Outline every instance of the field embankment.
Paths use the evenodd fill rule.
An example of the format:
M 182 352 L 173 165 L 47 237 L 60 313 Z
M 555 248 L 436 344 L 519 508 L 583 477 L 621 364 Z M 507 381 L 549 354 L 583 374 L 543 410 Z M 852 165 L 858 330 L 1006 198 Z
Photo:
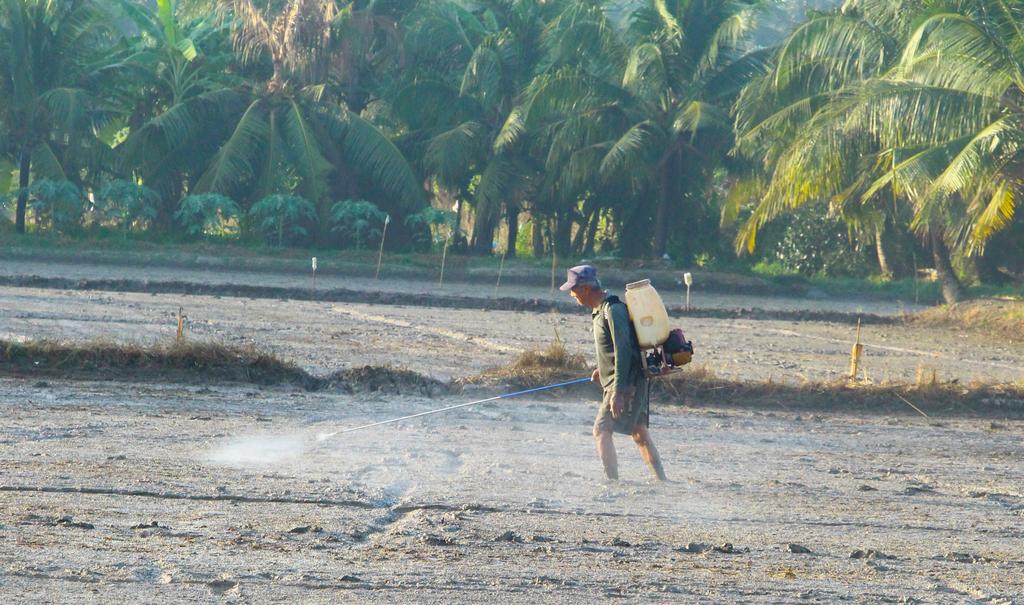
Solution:
M 140 382 L 241 383 L 296 386 L 310 391 L 331 390 L 347 393 L 370 392 L 391 395 L 415 394 L 431 396 L 456 393 L 466 389 L 497 393 L 543 386 L 586 376 L 591 371 L 585 356 L 569 352 L 561 341 L 553 343 L 546 349 L 526 351 L 507 366 L 446 384 L 406 368 L 366 366 L 336 372 L 328 376 L 316 376 L 291 363 L 252 347 L 236 347 L 213 343 L 189 343 L 149 346 L 108 342 L 74 343 L 35 341 L 21 343 L 0 341 L 0 375 L 34 378 L 55 378 L 77 380 L 121 380 Z M 963 384 L 926 379 L 918 384 L 869 384 L 841 381 L 796 384 L 720 379 L 703 366 L 695 365 L 671 376 L 651 381 L 652 397 L 656 403 L 697 407 L 710 406 L 792 411 L 803 410 L 851 413 L 917 413 L 923 415 L 1024 417 L 1024 387 L 1011 384 Z M 574 397 L 596 389 L 590 385 L 580 385 L 567 392 Z

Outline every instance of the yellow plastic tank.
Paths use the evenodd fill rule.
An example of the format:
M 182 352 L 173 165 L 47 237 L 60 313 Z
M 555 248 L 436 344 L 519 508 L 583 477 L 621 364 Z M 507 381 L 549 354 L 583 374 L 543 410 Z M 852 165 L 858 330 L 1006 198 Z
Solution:
M 630 316 L 636 331 L 640 347 L 644 349 L 653 348 L 663 344 L 668 338 L 670 331 L 669 320 L 665 306 L 659 294 L 648 279 L 627 284 L 625 294 L 625 301 L 629 310 Z

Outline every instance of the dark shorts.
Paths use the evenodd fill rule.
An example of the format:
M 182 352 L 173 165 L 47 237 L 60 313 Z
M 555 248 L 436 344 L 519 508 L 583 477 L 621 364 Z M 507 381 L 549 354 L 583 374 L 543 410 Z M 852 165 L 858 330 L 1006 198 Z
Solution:
M 619 418 L 613 418 L 610 409 L 612 394 L 612 389 L 605 390 L 594 424 L 594 431 L 611 431 L 617 433 L 631 435 L 637 426 L 649 427 L 649 393 L 646 380 L 635 387 L 635 393 L 631 402 L 627 403 L 627 408 Z

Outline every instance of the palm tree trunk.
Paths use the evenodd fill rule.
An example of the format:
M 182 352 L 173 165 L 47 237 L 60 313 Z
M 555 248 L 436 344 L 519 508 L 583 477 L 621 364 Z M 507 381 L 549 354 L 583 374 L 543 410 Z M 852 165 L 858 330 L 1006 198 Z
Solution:
M 588 232 L 590 223 L 593 221 L 594 211 L 589 211 L 584 214 L 575 235 L 571 239 L 571 249 L 574 254 L 582 254 L 584 249 L 586 235 Z
M 883 236 L 883 227 L 878 227 L 875 232 L 875 239 L 876 251 L 881 275 L 884 280 L 889 281 L 893 279 L 894 275 L 888 259 L 888 255 L 885 246 L 885 242 Z
M 667 251 L 669 213 L 672 205 L 680 196 L 680 178 L 682 170 L 682 152 L 678 149 L 673 149 L 663 160 L 659 168 L 659 193 L 656 212 L 653 247 L 652 251 L 655 258 L 662 258 Z
M 587 231 L 587 235 L 583 250 L 583 254 L 587 256 L 593 256 L 595 250 L 596 244 L 595 240 L 597 231 L 600 225 L 602 212 L 600 208 L 593 214 L 593 216 Z
M 554 233 L 554 249 L 558 251 L 559 256 L 564 257 L 571 255 L 573 216 L 571 212 L 566 211 L 559 214 Z
M 482 213 L 478 210 L 475 215 L 471 244 L 471 249 L 475 252 L 484 255 L 488 255 L 492 254 L 492 250 L 495 225 L 491 217 Z
M 25 233 L 25 223 L 28 195 L 28 189 L 30 182 L 31 160 L 31 154 L 28 150 L 21 152 L 19 170 L 19 189 L 16 208 L 16 232 L 20 234 Z
M 506 210 L 506 217 L 508 232 L 507 238 L 506 255 L 509 258 L 514 258 L 516 255 L 516 246 L 519 230 L 519 219 L 520 209 L 518 205 L 513 203 L 508 203 Z
M 949 252 L 946 246 L 939 228 L 932 228 L 930 234 L 932 253 L 938 280 L 939 280 L 943 298 L 946 304 L 956 304 L 965 298 L 963 288 L 955 273 L 950 261 Z
M 545 251 L 543 233 L 543 228 L 538 216 L 532 214 L 531 219 L 532 245 L 533 253 L 534 258 L 540 258 L 545 256 Z
M 667 239 L 667 220 L 669 203 L 670 187 L 670 177 L 669 175 L 671 163 L 666 160 L 659 169 L 659 193 L 656 211 L 654 236 L 652 254 L 653 258 L 660 258 L 665 254 Z

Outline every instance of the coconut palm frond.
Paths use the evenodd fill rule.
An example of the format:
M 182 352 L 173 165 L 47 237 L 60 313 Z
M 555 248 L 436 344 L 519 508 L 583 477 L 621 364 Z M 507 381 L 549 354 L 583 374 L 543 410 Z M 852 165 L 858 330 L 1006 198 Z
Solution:
M 486 106 L 500 96 L 501 83 L 503 76 L 502 59 L 494 49 L 486 46 L 479 46 L 473 53 L 464 71 L 459 91 L 460 95 L 467 96 L 477 96 Z
M 62 181 L 67 179 L 64 167 L 61 161 L 50 144 L 44 142 L 36 146 L 32 151 L 32 167 L 35 175 L 39 178 Z
M 755 12 L 752 8 L 737 4 L 730 6 L 736 10 L 721 20 L 711 37 L 698 63 L 696 75 L 701 76 L 719 67 L 721 54 L 733 51 L 741 43 L 752 30 L 756 22 Z
M 667 87 L 668 79 L 667 71 L 661 49 L 657 44 L 652 43 L 638 44 L 631 50 L 622 82 L 623 87 L 652 106 L 655 106 Z
M 364 118 L 344 108 L 327 108 L 321 110 L 321 115 L 331 126 L 333 131 L 337 133 L 341 152 L 353 168 L 365 175 L 384 190 L 397 198 L 402 206 L 408 210 L 415 210 L 422 206 L 425 198 L 420 182 L 402 153 L 383 132 Z
M 900 64 L 900 75 L 928 84 L 982 95 L 999 97 L 1012 83 L 1024 87 L 1024 77 L 1020 63 L 1002 39 L 968 16 L 955 13 L 939 13 L 925 20 L 914 32 L 904 48 Z
M 461 187 L 469 174 L 480 160 L 486 147 L 483 125 L 475 121 L 466 121 L 447 131 L 441 133 L 430 140 L 424 156 L 424 163 L 430 173 L 435 175 L 445 187 Z
M 700 101 L 693 101 L 678 112 L 673 121 L 672 126 L 674 133 L 690 133 L 695 136 L 698 131 L 711 129 L 731 134 L 733 125 L 732 120 L 728 112 L 713 104 Z
M 875 24 L 863 17 L 840 13 L 812 18 L 795 30 L 781 46 L 773 75 L 775 86 L 784 87 L 793 75 L 802 73 L 808 65 L 817 65 L 820 78 L 819 86 L 823 89 L 835 89 L 863 79 L 882 74 L 898 51 L 899 43 Z
M 632 126 L 612 144 L 601 161 L 598 170 L 604 179 L 610 180 L 617 176 L 628 175 L 636 175 L 649 171 L 665 146 L 665 135 L 655 123 L 646 120 Z
M 260 99 L 250 104 L 238 122 L 231 136 L 220 149 L 196 184 L 195 193 L 230 193 L 233 188 L 250 179 L 257 173 L 255 164 L 258 152 L 267 145 L 270 128 L 268 112 Z
M 1014 156 L 1019 152 L 1024 141 L 1024 115 L 1009 115 L 999 119 L 966 140 L 962 146 L 952 157 L 943 171 L 934 180 L 930 190 L 945 195 L 949 195 L 969 189 L 986 167 L 998 164 L 1001 156 Z
M 868 81 L 849 94 L 858 99 L 860 111 L 848 113 L 847 127 L 851 129 L 860 128 L 877 135 L 883 147 L 897 147 L 923 145 L 954 139 L 984 129 L 999 106 L 997 100 L 987 96 L 904 80 L 877 79 Z
M 516 143 L 523 136 L 527 129 L 524 111 L 521 107 L 515 107 L 510 111 L 493 143 L 493 152 L 500 153 L 506 150 Z
M 306 119 L 305 112 L 293 98 L 288 103 L 284 111 L 283 122 L 281 126 L 285 150 L 290 163 L 302 177 L 302 182 L 307 198 L 315 202 L 320 201 L 326 190 L 325 176 L 332 169 L 331 165 L 323 156 L 317 135 Z
M 969 214 L 973 217 L 968 246 L 979 252 L 983 252 L 985 243 L 994 235 L 1008 226 L 1014 218 L 1020 195 L 1020 184 L 1006 180 L 1000 180 L 995 183 L 988 202 L 979 211 L 973 208 Z

